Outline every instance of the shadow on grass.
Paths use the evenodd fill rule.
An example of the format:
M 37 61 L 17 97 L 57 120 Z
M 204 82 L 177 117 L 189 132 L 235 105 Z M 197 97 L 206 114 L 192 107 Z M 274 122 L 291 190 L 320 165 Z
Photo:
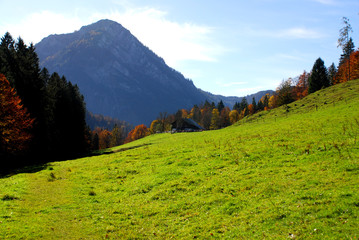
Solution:
M 45 163 L 43 164 L 39 164 L 28 166 L 24 166 L 2 167 L 0 171 L 0 179 L 4 178 L 8 178 L 14 175 L 22 173 L 35 173 L 43 170 L 47 168 L 47 167 L 51 165 L 49 163 Z
M 7 178 L 17 174 L 24 173 L 33 173 L 41 171 L 51 166 L 51 162 L 44 162 L 46 161 L 34 163 L 30 165 L 26 165 L 30 163 L 28 163 L 23 161 L 19 161 L 15 163 L 15 161 L 12 165 L 6 166 L 1 166 L 0 164 L 0 179 L 5 178 Z M 83 157 L 88 157 L 104 155 L 112 154 L 142 147 L 152 144 L 143 144 L 141 145 L 140 145 L 129 147 L 122 148 L 114 150 L 108 149 L 100 150 L 92 152 L 88 154 L 83 154 L 72 157 L 70 157 L 66 159 L 56 158 L 55 158 L 51 160 L 58 161 L 63 161 L 72 160 Z
M 138 148 L 146 146 L 151 145 L 150 143 L 148 144 L 146 144 L 138 145 L 130 147 L 122 148 L 114 150 L 111 150 L 107 149 L 95 151 L 88 155 L 89 156 L 96 156 L 112 154 L 125 151 Z

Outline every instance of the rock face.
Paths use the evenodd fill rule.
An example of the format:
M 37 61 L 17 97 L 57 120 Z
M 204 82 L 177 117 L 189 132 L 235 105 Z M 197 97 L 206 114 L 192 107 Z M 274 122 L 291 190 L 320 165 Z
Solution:
M 135 124 L 148 124 L 157 117 L 160 112 L 172 113 L 181 108 L 190 108 L 195 104 L 199 104 L 206 100 L 217 102 L 221 100 L 231 108 L 236 100 L 240 102 L 241 98 L 228 98 L 204 92 L 194 86 L 193 82 L 185 78 L 182 74 L 167 66 L 164 61 L 143 44 L 126 29 L 118 23 L 108 20 L 102 20 L 96 23 L 83 27 L 74 33 L 48 36 L 35 46 L 40 60 L 40 65 L 47 68 L 51 72 L 57 72 L 73 83 L 78 85 L 85 99 L 89 111 L 117 118 Z

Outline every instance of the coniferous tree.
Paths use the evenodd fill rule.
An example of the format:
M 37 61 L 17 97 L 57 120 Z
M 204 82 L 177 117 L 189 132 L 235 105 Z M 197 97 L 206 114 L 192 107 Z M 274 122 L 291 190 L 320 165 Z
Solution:
M 320 58 L 318 58 L 314 64 L 312 69 L 310 78 L 309 79 L 309 86 L 308 93 L 313 93 L 321 89 L 330 86 L 329 81 L 326 66 L 325 68 L 324 61 Z
M 255 113 L 258 109 L 257 108 L 257 104 L 254 97 L 252 99 L 253 110 Z
M 33 125 L 31 132 L 32 137 L 31 141 L 30 150 L 27 155 L 32 159 L 46 159 L 55 152 L 59 152 L 56 156 L 68 157 L 86 151 L 90 142 L 89 132 L 85 120 L 85 115 L 86 109 L 83 96 L 80 93 L 78 86 L 70 84 L 64 77 L 60 78 L 58 74 L 54 74 L 50 75 L 47 69 L 40 70 L 38 57 L 35 51 L 34 45 L 27 46 L 21 38 L 16 41 L 14 41 L 10 34 L 6 33 L 1 39 L 0 48 L 0 71 L 6 74 L 11 85 L 16 89 L 18 97 L 20 98 L 23 105 L 28 111 L 30 117 L 35 119 Z
M 339 65 L 343 64 L 344 62 L 344 61 L 348 60 L 350 56 L 355 50 L 355 46 L 351 37 L 350 37 L 348 41 L 346 42 L 342 48 L 343 49 L 343 53 L 342 53 L 339 61 Z
M 223 101 L 222 100 L 217 104 L 217 108 L 219 112 L 220 114 L 221 112 L 225 107 Z
M 235 103 L 232 109 L 234 110 L 238 110 L 236 111 L 240 112 L 240 103 L 239 102 L 235 102 Z

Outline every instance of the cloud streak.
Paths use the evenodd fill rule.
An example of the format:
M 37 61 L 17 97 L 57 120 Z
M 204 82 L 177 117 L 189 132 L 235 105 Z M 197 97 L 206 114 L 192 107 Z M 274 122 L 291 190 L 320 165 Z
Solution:
M 336 4 L 335 0 L 316 0 L 314 1 L 325 5 L 335 5 Z

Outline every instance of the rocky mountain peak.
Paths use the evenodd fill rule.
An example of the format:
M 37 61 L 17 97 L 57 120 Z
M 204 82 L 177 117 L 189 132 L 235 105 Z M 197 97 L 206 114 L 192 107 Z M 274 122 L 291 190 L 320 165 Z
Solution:
M 47 68 L 51 72 L 57 72 L 61 75 L 65 75 L 68 80 L 79 86 L 81 92 L 84 96 L 89 111 L 109 116 L 127 121 L 133 124 L 149 124 L 161 112 L 167 112 L 172 113 L 182 108 L 190 108 L 195 104 L 200 104 L 206 100 L 217 102 L 221 100 L 232 107 L 236 100 L 240 101 L 240 98 L 228 98 L 204 92 L 194 86 L 193 82 L 185 78 L 182 74 L 166 65 L 164 61 L 141 42 L 119 23 L 109 20 L 101 20 L 95 23 L 85 26 L 79 30 L 69 34 L 51 35 L 45 38 L 35 46 L 40 60 L 40 65 Z

